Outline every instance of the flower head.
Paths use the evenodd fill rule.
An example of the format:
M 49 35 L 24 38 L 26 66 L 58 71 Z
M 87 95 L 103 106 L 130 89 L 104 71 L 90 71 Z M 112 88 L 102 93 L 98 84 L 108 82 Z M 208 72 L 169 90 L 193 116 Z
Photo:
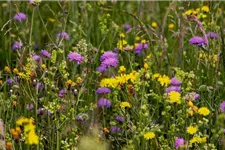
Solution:
M 124 117 L 122 116 L 116 116 L 115 119 L 120 122 L 124 122 Z
M 187 94 L 186 93 L 185 98 L 186 100 L 195 101 L 199 100 L 200 96 L 200 95 L 195 92 L 192 92 Z
M 106 94 L 111 93 L 111 90 L 109 88 L 103 87 L 101 87 L 97 89 L 96 92 L 98 94 Z
M 183 138 L 176 138 L 175 141 L 175 146 L 177 150 L 180 146 L 183 146 L 185 141 L 184 140 Z
M 220 108 L 221 112 L 225 112 L 225 101 L 224 101 L 220 104 Z
M 13 51 L 15 51 L 21 48 L 23 45 L 21 42 L 15 42 L 12 47 Z
M 128 102 L 121 102 L 120 105 L 121 108 L 125 108 L 126 107 L 130 108 L 131 106 L 132 105 Z
M 148 49 L 148 44 L 146 43 L 140 43 L 136 45 L 135 48 L 135 53 L 139 55 L 141 54 L 143 50 Z
M 188 127 L 187 128 L 187 133 L 191 134 L 191 135 L 195 134 L 198 130 L 198 128 L 194 126 L 190 126 Z
M 98 101 L 98 106 L 101 107 L 105 107 L 109 108 L 111 105 L 111 101 L 105 98 L 100 98 Z
M 218 34 L 213 32 L 209 32 L 207 35 L 207 38 L 217 38 L 215 39 L 219 38 L 219 35 Z
M 144 134 L 144 138 L 147 140 L 155 138 L 155 133 L 153 132 L 148 132 Z
M 58 94 L 59 97 L 62 98 L 64 97 L 66 93 L 66 88 L 65 90 L 64 88 L 60 90 Z
M 169 97 L 169 101 L 170 103 L 174 103 L 181 104 L 181 99 L 180 101 L 181 98 L 180 93 L 175 91 L 171 91 L 168 95 Z
M 41 59 L 42 58 L 38 55 L 33 55 L 32 57 L 34 61 L 39 62 Z
M 118 55 L 115 53 L 111 51 L 107 51 L 105 52 L 101 55 L 100 60 L 101 62 L 107 59 L 112 58 L 118 59 Z
M 198 109 L 198 112 L 200 115 L 207 116 L 210 114 L 210 110 L 206 107 L 202 107 Z
M 118 127 L 116 126 L 113 126 L 112 128 L 111 126 L 110 132 L 115 133 L 119 133 L 123 131 Z
M 109 59 L 105 59 L 102 63 L 101 66 L 107 68 L 113 67 L 117 67 L 118 63 L 118 59 L 112 58 L 107 58 Z
M 24 13 L 20 12 L 19 12 L 15 14 L 14 19 L 14 20 L 18 21 L 22 22 L 20 21 L 26 20 L 26 15 Z
M 181 91 L 179 86 L 169 86 L 166 90 L 166 92 L 167 94 L 173 91 L 181 93 L 179 92 Z
M 41 54 L 46 57 L 49 58 L 51 57 L 51 54 L 46 50 L 41 50 Z
M 70 62 L 77 62 L 75 63 L 79 64 L 84 60 L 84 56 L 83 58 L 79 53 L 75 52 L 71 52 L 68 54 L 68 58 Z
M 121 27 L 125 28 L 126 32 L 130 31 L 132 28 L 133 27 L 129 24 L 125 24 Z
M 57 37 L 59 38 L 63 38 L 67 40 L 70 40 L 70 38 L 68 34 L 69 33 L 63 32 L 59 33 L 58 33 Z
M 201 37 L 197 36 L 194 37 L 189 40 L 190 44 L 197 45 L 198 46 L 202 46 L 207 45 L 205 39 Z
M 170 80 L 170 84 L 176 86 L 180 86 L 182 82 L 180 81 L 175 77 L 174 77 Z

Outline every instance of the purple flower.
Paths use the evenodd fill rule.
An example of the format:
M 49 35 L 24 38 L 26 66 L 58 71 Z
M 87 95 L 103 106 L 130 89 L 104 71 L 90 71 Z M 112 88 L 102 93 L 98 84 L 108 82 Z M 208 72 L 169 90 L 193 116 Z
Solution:
M 51 57 L 51 54 L 46 50 L 41 50 L 41 54 L 46 57 L 49 58 Z
M 132 28 L 132 26 L 128 24 L 121 25 L 123 26 L 121 27 L 125 28 L 126 32 L 130 31 Z
M 13 83 L 18 85 L 17 77 L 15 77 L 8 79 L 7 82 L 8 85 L 13 85 Z
M 201 46 L 207 45 L 205 40 L 204 39 L 204 38 L 197 36 L 194 37 L 189 40 L 189 43 L 194 45 Z
M 38 108 L 37 113 L 39 115 L 43 115 L 44 109 L 45 108 Z
M 179 86 L 169 86 L 166 90 L 166 92 L 167 94 L 173 91 L 181 93 L 179 92 L 181 91 Z
M 13 50 L 15 51 L 21 48 L 23 45 L 21 42 L 15 42 L 12 47 Z
M 207 35 L 207 38 L 217 38 L 215 39 L 219 38 L 219 35 L 218 34 L 213 32 L 209 32 Z
M 109 108 L 111 105 L 111 101 L 105 98 L 101 98 L 98 100 L 98 104 L 96 104 L 100 107 L 105 107 Z
M 225 134 L 225 129 L 223 131 Z
M 176 138 L 175 142 L 175 146 L 177 150 L 180 146 L 183 146 L 185 141 L 184 140 L 183 138 Z
M 143 44 L 144 43 L 140 43 L 136 45 L 135 48 L 135 53 L 139 55 L 143 52 L 142 51 L 148 48 L 148 44 L 147 43 Z
M 12 85 L 13 84 L 13 80 L 12 79 L 8 79 L 7 82 L 8 85 Z
M 30 111 L 34 109 L 34 105 L 31 103 L 32 104 L 27 104 L 26 107 L 26 109 Z
M 118 127 L 116 126 L 113 126 L 112 128 L 111 126 L 110 132 L 115 133 L 119 133 L 123 131 Z
M 64 97 L 66 93 L 66 89 L 61 89 L 58 94 L 59 97 L 62 98 Z
M 220 104 L 220 108 L 221 112 L 225 112 L 225 101 L 224 101 Z
M 112 52 L 113 51 L 106 51 L 108 52 L 103 52 L 105 53 L 101 55 L 100 60 L 101 62 L 107 59 L 111 58 L 118 59 L 118 55 L 117 54 Z
M 195 92 L 192 92 L 185 95 L 185 97 L 186 100 L 196 101 L 199 100 L 200 96 L 200 95 Z
M 50 116 L 54 113 L 50 112 L 47 108 L 45 112 L 47 116 Z
M 112 58 L 107 58 L 109 59 L 105 59 L 102 63 L 101 66 L 107 68 L 113 67 L 117 67 L 118 65 L 118 59 Z
M 26 15 L 24 13 L 20 12 L 19 12 L 15 14 L 14 19 L 14 20 L 22 22 L 20 21 L 22 21 L 26 19 Z
M 115 119 L 120 122 L 124 122 L 124 120 L 125 120 L 123 116 L 116 116 Z
M 107 67 L 106 69 L 104 66 L 100 66 L 97 68 L 97 72 L 98 71 L 102 73 L 107 71 Z
M 32 57 L 34 61 L 39 62 L 41 59 L 42 58 L 38 55 L 33 55 Z
M 101 87 L 97 89 L 96 92 L 98 94 L 106 94 L 111 93 L 111 90 L 109 88 L 103 87 Z
M 36 50 L 39 48 L 38 44 L 34 44 L 33 46 L 35 51 Z
M 37 89 L 40 90 L 44 88 L 44 83 L 40 82 L 38 82 L 36 86 Z
M 75 52 L 70 52 L 68 55 L 69 60 L 70 62 L 74 61 L 72 62 L 77 62 L 79 64 L 84 60 L 84 56 L 83 58 L 79 53 Z
M 180 86 L 182 82 L 180 81 L 175 77 L 174 77 L 170 80 L 170 84 L 176 86 Z
M 65 38 L 66 40 L 70 40 L 70 38 L 68 34 L 69 33 L 63 32 L 59 33 L 58 33 L 57 37 L 61 38 Z
M 119 49 L 116 47 L 112 50 L 117 53 Z

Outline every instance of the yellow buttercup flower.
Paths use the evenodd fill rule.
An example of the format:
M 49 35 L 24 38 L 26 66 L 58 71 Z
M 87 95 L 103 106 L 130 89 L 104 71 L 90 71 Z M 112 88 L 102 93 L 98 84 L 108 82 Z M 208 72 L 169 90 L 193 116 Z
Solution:
M 120 38 L 125 38 L 125 35 L 122 33 L 120 33 L 119 37 L 120 35 Z
M 34 130 L 33 130 L 29 131 L 29 132 L 25 134 L 25 143 L 31 145 L 40 143 L 39 142 L 39 138 L 36 134 Z
M 198 128 L 194 126 L 189 126 L 187 129 L 187 133 L 191 134 L 191 135 L 195 134 L 198 130 Z
M 144 69 L 146 70 L 150 67 L 149 66 L 146 62 L 144 65 Z
M 200 115 L 207 116 L 210 114 L 210 110 L 206 107 L 202 107 L 198 109 L 198 112 Z
M 140 40 L 140 37 L 138 36 L 136 36 L 135 40 L 138 41 Z
M 168 95 L 169 95 L 169 101 L 170 103 L 174 103 L 181 104 L 181 99 L 180 101 L 181 97 L 180 93 L 175 91 L 171 91 Z
M 152 22 L 151 26 L 154 28 L 156 28 L 158 26 L 156 22 Z
M 121 102 L 120 105 L 121 108 L 126 108 L 126 107 L 130 108 L 131 106 L 132 105 L 128 102 Z
M 81 84 L 83 81 L 81 77 L 77 77 L 77 81 L 75 81 L 79 84 Z
M 170 26 L 168 26 L 171 31 L 174 27 L 174 24 L 172 23 L 170 24 L 168 25 Z
M 158 79 L 159 83 L 160 81 L 161 86 L 166 86 L 167 87 L 170 83 L 170 78 L 168 76 L 164 75 L 162 77 L 161 75 Z
M 155 138 L 155 133 L 153 132 L 148 132 L 144 134 L 144 139 L 148 140 L 151 139 Z
M 10 73 L 10 68 L 7 66 L 5 66 L 4 71 L 8 73 Z
M 14 68 L 13 71 L 13 73 L 18 74 L 19 72 L 17 68 Z
M 202 9 L 203 12 L 209 12 L 209 7 L 207 6 L 203 6 Z
M 118 73 L 119 71 L 119 73 L 123 73 L 126 72 L 126 68 L 124 66 L 120 66 Z

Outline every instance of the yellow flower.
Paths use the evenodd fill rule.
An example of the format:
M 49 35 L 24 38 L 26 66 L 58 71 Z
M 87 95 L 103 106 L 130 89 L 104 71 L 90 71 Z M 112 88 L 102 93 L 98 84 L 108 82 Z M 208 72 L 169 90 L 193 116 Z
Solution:
M 202 107 L 198 109 L 198 112 L 200 115 L 207 116 L 210 114 L 210 110 L 206 107 Z
M 167 87 L 170 83 L 170 78 L 168 76 L 164 75 L 162 77 L 161 75 L 158 79 L 159 83 L 160 81 L 161 86 L 166 86 Z
M 157 73 L 153 75 L 152 77 L 153 81 L 154 79 L 158 79 L 161 75 L 158 73 Z
M 132 105 L 128 102 L 121 102 L 120 105 L 121 108 L 125 108 L 126 107 L 130 108 L 131 106 Z
M 144 64 L 144 68 L 146 71 L 149 67 L 147 63 Z
M 52 18 L 48 18 L 49 21 L 54 23 L 56 20 Z
M 124 66 L 120 66 L 119 71 L 117 72 L 122 73 L 123 73 L 127 70 L 126 69 Z
M 206 141 L 206 137 L 202 137 L 202 138 L 199 136 L 194 136 L 190 141 L 190 143 L 191 145 L 195 143 L 206 143 L 207 139 Z
M 141 43 L 144 44 L 146 43 L 146 40 L 142 40 Z
M 194 105 L 192 101 L 189 101 L 188 104 L 189 107 L 193 107 Z
M 135 40 L 138 41 L 140 40 L 140 37 L 138 36 L 136 36 Z
M 126 44 L 127 46 L 127 41 L 125 40 L 119 40 L 117 44 L 117 48 L 120 50 L 123 50 L 123 48 Z
M 175 91 L 173 91 L 168 94 L 169 96 L 169 101 L 170 103 L 174 103 L 181 104 L 181 99 L 180 101 L 181 98 L 180 93 Z
M 191 134 L 191 135 L 195 134 L 198 130 L 198 128 L 193 126 L 189 126 L 187 129 L 187 133 Z
M 80 83 L 84 82 L 83 81 L 81 77 L 77 77 L 77 81 L 76 82 L 80 84 Z
M 145 58 L 150 59 L 152 58 L 152 55 L 150 54 Z
M 39 142 L 39 138 L 36 134 L 34 130 L 31 130 L 31 131 L 25 134 L 25 143 L 31 145 L 40 143 Z
M 126 36 L 122 33 L 121 32 L 119 36 L 121 37 L 119 38 L 124 38 Z
M 168 28 L 172 30 L 174 28 L 174 24 L 172 23 L 171 24 L 170 23 L 168 27 L 170 27 Z
M 17 68 L 14 68 L 13 71 L 13 73 L 18 74 L 19 72 Z
M 148 132 L 144 134 L 144 139 L 148 140 L 151 139 L 155 138 L 155 133 L 153 132 Z
M 46 65 L 44 64 L 41 65 L 42 69 L 46 69 Z
M 8 73 L 10 73 L 10 68 L 7 66 L 5 66 L 4 71 Z
M 156 22 L 152 22 L 151 26 L 154 28 L 158 27 L 157 26 L 157 23 Z
M 202 9 L 203 12 L 209 12 L 209 7 L 207 6 L 203 6 Z
M 194 111 L 190 110 L 188 112 L 191 117 L 193 116 L 193 112 Z

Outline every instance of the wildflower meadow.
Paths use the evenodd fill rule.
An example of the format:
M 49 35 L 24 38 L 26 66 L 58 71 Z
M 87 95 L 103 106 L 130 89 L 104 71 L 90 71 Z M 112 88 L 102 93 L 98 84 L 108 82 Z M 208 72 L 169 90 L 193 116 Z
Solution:
M 0 1 L 0 149 L 5 150 L 177 150 L 225 150 L 225 32 L 225 2 L 221 1 L 110 1 L 51 1 L 32 0 L 28 1 Z

